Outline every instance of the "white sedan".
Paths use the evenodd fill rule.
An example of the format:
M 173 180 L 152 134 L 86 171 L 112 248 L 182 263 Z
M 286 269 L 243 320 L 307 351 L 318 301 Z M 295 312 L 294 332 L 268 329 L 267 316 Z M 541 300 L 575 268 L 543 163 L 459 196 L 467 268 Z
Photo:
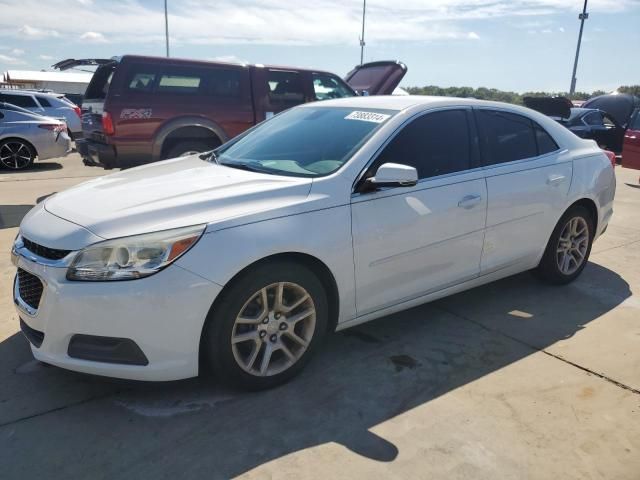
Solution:
M 615 188 L 614 169 L 609 157 L 592 141 L 581 139 L 551 119 L 522 107 L 467 99 L 407 96 L 403 97 L 358 97 L 297 106 L 264 122 L 211 153 L 170 160 L 95 179 L 45 199 L 24 218 L 11 253 L 18 269 L 13 294 L 24 332 L 37 360 L 86 373 L 141 380 L 171 380 L 195 376 L 207 365 L 220 380 L 248 389 L 268 388 L 283 382 L 302 370 L 327 334 L 530 269 L 545 281 L 563 285 L 575 279 L 585 267 L 593 241 L 604 232 L 611 217 Z

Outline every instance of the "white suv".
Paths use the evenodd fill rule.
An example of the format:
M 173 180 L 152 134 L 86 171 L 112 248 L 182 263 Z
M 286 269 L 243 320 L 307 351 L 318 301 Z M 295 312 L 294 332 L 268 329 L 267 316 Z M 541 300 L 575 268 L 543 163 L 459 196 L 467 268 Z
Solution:
M 47 92 L 24 90 L 10 90 L 0 90 L 0 102 L 6 102 L 29 110 L 38 114 L 59 119 L 64 119 L 67 125 L 68 131 L 72 139 L 82 138 L 81 111 L 80 107 L 76 105 L 69 100 L 62 94 Z

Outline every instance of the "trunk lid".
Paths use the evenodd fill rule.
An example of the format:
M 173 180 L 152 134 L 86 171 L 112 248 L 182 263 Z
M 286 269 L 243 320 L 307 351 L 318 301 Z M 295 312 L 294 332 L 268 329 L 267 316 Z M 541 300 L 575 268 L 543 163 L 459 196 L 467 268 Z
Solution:
M 400 82 L 404 77 L 407 71 L 407 67 L 404 63 L 397 61 L 377 61 L 358 65 L 349 72 L 344 79 L 358 94 L 379 95 L 391 95 Z

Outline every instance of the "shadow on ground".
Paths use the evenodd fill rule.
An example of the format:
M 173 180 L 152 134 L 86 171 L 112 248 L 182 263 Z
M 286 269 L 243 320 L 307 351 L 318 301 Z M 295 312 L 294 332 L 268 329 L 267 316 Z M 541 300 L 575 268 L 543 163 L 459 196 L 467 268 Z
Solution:
M 23 218 L 34 205 L 0 205 L 0 229 L 11 228 L 19 226 Z
M 160 384 L 122 382 L 75 374 L 33 362 L 25 340 L 15 335 L 0 344 L 0 364 L 5 371 L 0 378 L 0 460 L 5 478 L 32 478 L 38 475 L 62 478 L 230 478 L 290 453 L 334 441 L 364 457 L 381 462 L 392 462 L 400 453 L 395 445 L 371 432 L 373 427 L 459 387 L 512 364 L 541 349 L 573 335 L 630 296 L 629 285 L 616 273 L 591 262 L 578 282 L 566 287 L 542 286 L 526 273 L 333 335 L 302 375 L 287 385 L 267 392 L 247 394 L 224 389 L 202 379 Z M 594 296 L 592 285 L 602 285 L 602 292 Z
M 6 175 L 11 175 L 29 173 L 37 172 L 42 171 L 48 171 L 59 170 L 63 168 L 62 164 L 55 162 L 40 161 L 36 161 L 30 167 L 26 169 L 18 170 L 0 169 L 0 177 Z

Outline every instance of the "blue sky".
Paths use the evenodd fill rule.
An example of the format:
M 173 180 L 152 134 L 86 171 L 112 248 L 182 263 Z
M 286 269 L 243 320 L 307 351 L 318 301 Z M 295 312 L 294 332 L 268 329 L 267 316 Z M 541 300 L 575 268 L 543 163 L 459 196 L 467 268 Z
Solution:
M 579 25 L 578 17 L 583 0 L 368 0 L 365 60 L 400 59 L 410 67 L 403 86 L 484 86 L 517 91 L 540 90 L 568 90 Z M 287 1 L 281 0 L 169 0 L 169 22 L 172 56 L 322 68 L 343 75 L 359 61 L 359 38 L 362 2 L 346 0 Z M 164 55 L 164 31 L 163 0 L 0 0 L 0 71 L 11 69 L 46 69 L 55 61 L 65 58 L 106 57 L 128 53 Z M 640 84 L 640 64 L 637 60 L 640 43 L 640 0 L 590 0 L 578 75 L 577 90 L 612 89 L 623 84 Z

